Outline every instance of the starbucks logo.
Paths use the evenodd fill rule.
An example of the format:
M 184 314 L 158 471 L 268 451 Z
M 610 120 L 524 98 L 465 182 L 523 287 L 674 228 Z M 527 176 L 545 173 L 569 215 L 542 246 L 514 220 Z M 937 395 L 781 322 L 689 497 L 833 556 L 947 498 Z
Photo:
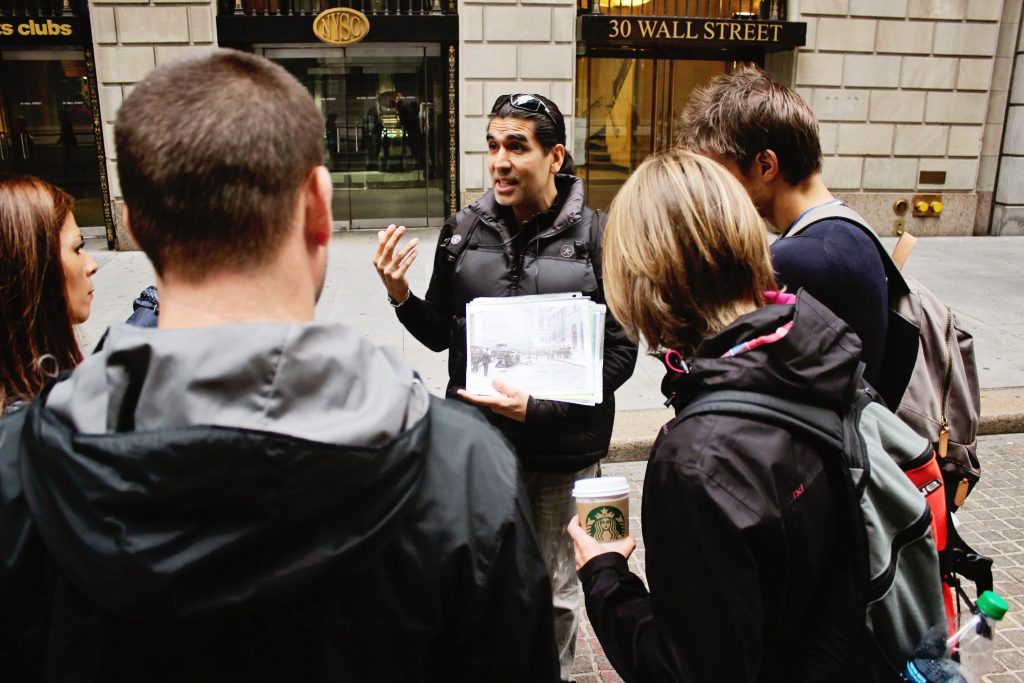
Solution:
M 604 506 L 592 510 L 587 516 L 585 522 L 586 533 L 600 542 L 606 542 L 620 539 L 625 537 L 625 521 L 622 513 L 617 507 Z

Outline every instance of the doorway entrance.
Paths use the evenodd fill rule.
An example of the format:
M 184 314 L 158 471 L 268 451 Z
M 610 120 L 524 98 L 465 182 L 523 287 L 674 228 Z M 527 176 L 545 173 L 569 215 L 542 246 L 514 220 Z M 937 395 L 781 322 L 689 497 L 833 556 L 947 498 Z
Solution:
M 585 181 L 588 204 L 594 208 L 606 210 L 617 191 L 637 166 L 651 154 L 667 149 L 675 144 L 678 116 L 693 90 L 707 83 L 713 76 L 730 71 L 737 62 L 650 58 L 636 55 L 622 56 L 585 56 L 578 60 L 577 76 L 576 125 L 573 148 L 577 151 L 577 174 Z
M 0 50 L 0 171 L 36 176 L 63 189 L 75 198 L 74 216 L 79 227 L 104 227 L 104 219 L 97 145 L 95 137 L 91 94 L 85 57 L 81 50 L 50 48 L 44 50 Z
M 442 225 L 445 218 L 444 185 L 447 169 L 442 145 L 448 138 L 442 100 L 444 73 L 438 44 L 388 44 L 341 47 L 264 47 L 261 54 L 280 64 L 308 88 L 327 122 L 324 133 L 325 159 L 334 183 L 333 209 L 336 228 L 382 228 L 391 223 L 422 227 Z

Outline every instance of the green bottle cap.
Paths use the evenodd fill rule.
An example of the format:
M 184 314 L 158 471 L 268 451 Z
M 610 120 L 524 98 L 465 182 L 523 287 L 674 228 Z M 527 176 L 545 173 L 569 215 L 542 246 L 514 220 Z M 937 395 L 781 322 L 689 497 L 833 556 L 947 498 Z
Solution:
M 980 612 L 992 619 L 999 620 L 1005 615 L 1008 610 L 1008 604 L 1001 596 L 991 591 L 984 591 L 978 598 L 976 603 Z

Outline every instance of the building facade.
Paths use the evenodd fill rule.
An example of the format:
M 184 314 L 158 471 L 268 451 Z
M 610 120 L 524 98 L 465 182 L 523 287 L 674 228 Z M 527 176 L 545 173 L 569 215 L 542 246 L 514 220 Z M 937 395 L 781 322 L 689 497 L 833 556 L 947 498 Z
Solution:
M 1021 2 L 1014 0 L 800 0 L 799 13 L 808 26 L 808 43 L 798 51 L 790 76 L 797 89 L 810 101 L 821 123 L 826 182 L 866 216 L 879 232 L 895 231 L 901 218 L 914 234 L 999 234 L 1005 226 L 1000 217 L 993 223 L 993 193 L 1000 168 L 1008 96 L 1019 31 Z M 915 196 L 936 196 L 944 207 L 939 216 L 916 217 Z M 901 216 L 894 208 L 901 199 L 911 203 L 910 211 Z
M 223 46 L 252 51 L 279 62 L 309 88 L 325 117 L 325 157 L 335 185 L 334 213 L 338 229 L 379 227 L 391 222 L 433 226 L 489 187 L 485 135 L 488 114 L 497 96 L 511 92 L 540 92 L 558 103 L 567 118 L 568 144 L 594 207 L 606 207 L 624 180 L 648 154 L 673 144 L 677 116 L 690 91 L 743 62 L 755 62 L 800 92 L 811 104 L 820 121 L 826 183 L 885 235 L 907 230 L 919 235 L 1024 234 L 1024 70 L 1014 68 L 1022 56 L 1020 0 L 367 0 L 4 0 L 0 7 L 0 154 L 1 170 L 34 173 L 68 189 L 76 198 L 78 223 L 102 230 L 112 248 L 130 248 L 130 240 L 120 227 L 120 195 L 112 131 L 121 101 L 152 68 L 169 60 Z
M 64 188 L 76 199 L 76 217 L 81 225 L 113 227 L 100 112 L 92 36 L 85 2 L 65 3 L 53 2 L 41 7 L 29 6 L 6 0 L 0 6 L 0 172 L 36 174 Z

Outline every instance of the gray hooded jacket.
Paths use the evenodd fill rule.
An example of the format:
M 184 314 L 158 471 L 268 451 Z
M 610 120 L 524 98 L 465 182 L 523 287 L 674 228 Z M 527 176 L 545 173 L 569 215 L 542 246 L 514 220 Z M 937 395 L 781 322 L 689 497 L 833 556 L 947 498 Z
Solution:
M 0 668 L 26 680 L 551 680 L 559 675 L 552 633 L 548 579 L 528 521 L 516 459 L 505 441 L 473 411 L 432 398 L 402 360 L 341 325 L 263 323 L 180 330 L 112 327 L 100 351 L 48 388 L 34 403 L 0 422 Z

